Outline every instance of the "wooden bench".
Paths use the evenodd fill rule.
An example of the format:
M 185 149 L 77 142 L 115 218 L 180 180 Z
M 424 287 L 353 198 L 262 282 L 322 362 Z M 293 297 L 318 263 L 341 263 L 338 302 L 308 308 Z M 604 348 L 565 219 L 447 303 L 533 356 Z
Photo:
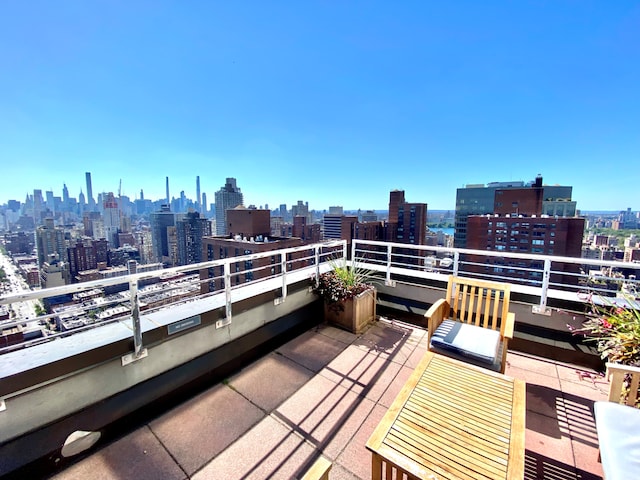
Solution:
M 437 301 L 426 313 L 429 344 L 429 350 L 496 371 L 504 374 L 509 339 L 513 338 L 515 318 L 513 313 L 509 311 L 510 295 L 510 287 L 509 283 L 493 282 L 450 275 L 448 282 L 446 297 Z

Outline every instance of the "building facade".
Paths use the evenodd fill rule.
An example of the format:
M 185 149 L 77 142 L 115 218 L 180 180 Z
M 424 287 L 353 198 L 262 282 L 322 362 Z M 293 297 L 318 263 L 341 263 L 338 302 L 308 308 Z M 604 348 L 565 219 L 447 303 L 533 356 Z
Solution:
M 165 263 L 170 263 L 170 255 L 169 242 L 167 232 L 167 228 L 175 226 L 175 214 L 171 212 L 168 205 L 162 205 L 160 212 L 154 212 L 150 214 L 150 222 L 153 248 L 154 252 L 154 258 L 156 262 Z
M 467 227 L 468 235 L 467 246 L 471 249 L 525 254 L 563 256 L 580 258 L 582 254 L 582 243 L 584 228 L 584 219 L 575 217 L 571 218 L 541 216 L 511 216 L 486 215 L 468 217 Z M 544 262 L 542 258 L 517 259 L 497 257 L 470 258 L 470 270 L 475 272 L 501 276 L 510 279 L 518 279 L 525 283 L 539 285 L 542 281 Z M 579 265 L 556 262 L 553 266 L 554 272 L 549 280 L 554 283 L 573 285 L 577 283 Z
M 184 218 L 176 222 L 177 247 L 178 255 L 178 265 L 184 265 L 199 263 L 203 261 L 203 237 L 211 235 L 211 223 L 205 218 L 201 218 L 200 213 L 196 211 L 194 212 L 188 212 Z
M 457 189 L 455 217 L 454 248 L 468 248 L 467 241 L 468 236 L 467 227 L 467 218 L 472 215 L 484 215 L 498 213 L 504 215 L 558 215 L 563 212 L 567 218 L 576 214 L 576 203 L 571 201 L 572 187 L 568 186 L 544 186 L 542 178 L 539 174 L 533 182 L 526 183 L 522 181 L 504 182 L 493 182 L 486 185 L 482 184 L 470 184 L 463 188 Z
M 220 235 L 222 236 L 227 234 L 227 210 L 232 209 L 243 204 L 243 195 L 237 186 L 235 178 L 227 178 L 224 186 L 215 193 L 216 228 L 216 235 Z

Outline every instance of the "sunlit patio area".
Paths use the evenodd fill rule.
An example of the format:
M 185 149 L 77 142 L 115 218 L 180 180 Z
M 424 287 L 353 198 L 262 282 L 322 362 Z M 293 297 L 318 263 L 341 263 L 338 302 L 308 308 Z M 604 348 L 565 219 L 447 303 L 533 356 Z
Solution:
M 360 336 L 322 324 L 286 342 L 218 383 L 152 418 L 129 426 L 99 449 L 54 473 L 55 479 L 185 479 L 249 479 L 300 478 L 321 455 L 331 462 L 330 479 L 371 479 L 371 454 L 365 447 L 367 440 L 426 351 L 426 333 L 423 328 L 386 317 L 381 318 Z M 593 401 L 607 399 L 608 382 L 595 371 L 510 350 L 506 374 L 526 381 L 526 424 L 525 479 L 602 479 L 602 470 L 598 460 L 598 445 L 593 416 Z

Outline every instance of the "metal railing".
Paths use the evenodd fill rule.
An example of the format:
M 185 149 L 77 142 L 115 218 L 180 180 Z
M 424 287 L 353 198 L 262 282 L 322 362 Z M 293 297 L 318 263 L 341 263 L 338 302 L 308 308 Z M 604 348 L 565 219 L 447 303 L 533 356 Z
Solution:
M 51 312 L 32 317 L 19 315 L 4 321 L 0 321 L 0 330 L 16 329 L 23 332 L 34 326 L 56 322 L 56 331 L 50 331 L 44 336 L 0 347 L 0 354 L 50 341 L 100 326 L 130 318 L 132 322 L 134 349 L 130 360 L 141 358 L 145 353 L 142 338 L 141 318 L 143 305 L 146 313 L 171 307 L 177 304 L 209 297 L 223 298 L 226 313 L 225 324 L 231 322 L 234 302 L 272 290 L 280 290 L 279 304 L 286 300 L 288 285 L 306 279 L 310 279 L 329 269 L 328 260 L 347 257 L 347 241 L 334 241 L 283 249 L 274 250 L 194 264 L 39 290 L 25 291 L 16 294 L 0 297 L 0 305 L 6 305 L 12 310 L 21 311 L 16 305 L 49 299 L 66 299 L 83 292 L 119 290 L 121 294 L 103 296 L 99 304 L 92 300 L 62 308 L 53 307 Z M 162 278 L 174 278 L 191 273 L 191 279 L 183 282 L 192 290 L 193 294 L 179 295 L 176 302 L 160 302 L 158 306 L 148 305 L 144 300 L 151 295 L 158 295 L 158 290 L 145 291 L 140 285 L 151 282 L 160 282 Z M 124 305 L 128 307 L 124 313 L 102 320 L 95 320 L 96 312 L 116 305 Z M 159 292 L 169 295 L 177 290 L 184 291 L 184 285 L 169 281 Z M 246 248 L 251 248 L 249 241 Z
M 538 314 L 549 314 L 548 301 L 552 299 L 580 302 L 591 301 L 631 305 L 639 309 L 638 297 L 640 293 L 640 263 L 635 263 L 521 253 L 488 251 L 430 246 L 421 246 L 375 241 L 353 240 L 350 256 L 359 266 L 384 273 L 386 284 L 392 285 L 395 277 L 400 276 L 446 281 L 447 276 L 451 274 L 512 283 L 512 291 L 539 297 L 539 303 L 532 306 L 532 312 Z
M 353 240 L 350 253 L 344 240 L 269 251 L 224 259 L 41 290 L 27 291 L 0 298 L 0 305 L 12 306 L 22 303 L 73 296 L 82 292 L 120 290 L 121 295 L 112 298 L 107 294 L 99 304 L 91 300 L 62 309 L 55 308 L 47 313 L 30 318 L 19 315 L 0 322 L 0 330 L 15 329 L 26 331 L 31 326 L 56 321 L 56 328 L 44 336 L 0 347 L 0 354 L 45 342 L 110 323 L 132 319 L 134 350 L 131 356 L 134 361 L 144 354 L 140 319 L 144 314 L 198 299 L 213 297 L 225 310 L 225 322 L 230 322 L 233 314 L 232 303 L 269 291 L 280 291 L 276 303 L 286 301 L 288 285 L 316 276 L 330 268 L 326 260 L 349 257 L 360 266 L 380 273 L 387 285 L 393 285 L 397 279 L 424 279 L 445 282 L 449 274 L 469 276 L 512 283 L 512 292 L 519 292 L 537 297 L 539 302 L 531 307 L 534 314 L 549 314 L 548 302 L 553 299 L 583 302 L 597 298 L 612 298 L 619 302 L 634 301 L 639 282 L 640 264 L 542 255 L 401 244 L 375 241 Z M 98 320 L 95 313 L 120 304 L 128 307 L 122 315 Z M 163 288 L 155 289 L 144 284 L 185 275 L 179 280 L 165 282 Z M 64 318 L 78 319 L 76 328 L 66 330 Z M 170 300 L 148 300 L 157 294 Z

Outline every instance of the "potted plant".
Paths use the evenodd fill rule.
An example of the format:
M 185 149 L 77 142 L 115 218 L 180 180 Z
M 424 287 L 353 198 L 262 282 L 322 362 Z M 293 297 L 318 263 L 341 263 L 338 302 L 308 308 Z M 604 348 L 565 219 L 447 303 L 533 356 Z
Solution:
M 376 289 L 370 281 L 371 277 L 371 272 L 355 266 L 350 266 L 344 261 L 331 261 L 332 269 L 318 277 L 314 286 L 314 291 L 323 298 L 325 319 L 330 323 L 357 334 L 361 333 L 366 326 L 375 319 L 376 311 Z
M 583 336 L 585 340 L 595 342 L 597 351 L 601 354 L 601 358 L 610 362 L 628 366 L 640 367 L 640 305 L 634 299 L 626 298 L 616 304 L 617 299 L 606 301 L 601 305 L 590 299 L 590 310 L 585 314 L 586 318 L 581 327 L 576 329 L 569 327 L 572 332 Z M 626 376 L 626 392 L 630 387 L 630 376 Z

